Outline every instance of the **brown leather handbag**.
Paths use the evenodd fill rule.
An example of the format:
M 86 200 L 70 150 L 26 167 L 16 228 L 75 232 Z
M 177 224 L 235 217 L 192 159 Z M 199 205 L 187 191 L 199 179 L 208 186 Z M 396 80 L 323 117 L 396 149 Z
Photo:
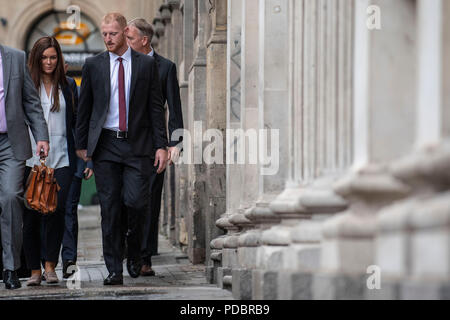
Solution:
M 45 163 L 45 159 L 40 158 L 41 165 L 39 166 L 35 165 L 27 179 L 25 197 L 25 205 L 28 209 L 37 211 L 45 215 L 55 212 L 57 207 L 57 196 L 60 189 L 55 177 L 55 170 L 46 166 Z

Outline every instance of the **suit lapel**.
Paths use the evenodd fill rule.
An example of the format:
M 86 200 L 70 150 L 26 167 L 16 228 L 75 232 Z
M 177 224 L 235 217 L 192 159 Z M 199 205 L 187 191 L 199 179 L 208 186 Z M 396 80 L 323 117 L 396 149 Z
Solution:
M 106 51 L 103 56 L 104 59 L 102 67 L 103 75 L 102 79 L 103 78 L 105 85 L 105 94 L 108 108 L 110 104 L 111 89 L 110 60 L 110 56 L 108 51 Z
M 155 59 L 157 63 L 159 70 L 161 66 L 161 58 L 156 52 L 155 50 L 153 57 L 154 56 Z
M 3 76 L 5 101 L 8 93 L 9 82 L 10 78 L 11 68 L 11 57 L 9 52 L 5 52 L 5 50 L 2 45 L 1 47 L 0 45 L 0 51 L 2 56 Z
M 132 102 L 134 97 L 134 93 L 136 86 L 138 74 L 140 66 L 139 62 L 140 62 L 139 56 L 133 49 L 132 52 L 132 72 L 131 77 L 130 96 L 130 108 L 131 110 Z

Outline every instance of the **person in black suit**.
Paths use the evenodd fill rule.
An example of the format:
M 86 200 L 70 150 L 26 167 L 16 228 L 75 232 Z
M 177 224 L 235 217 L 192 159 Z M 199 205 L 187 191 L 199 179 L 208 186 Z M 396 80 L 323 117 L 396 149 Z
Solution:
M 176 138 L 173 134 L 178 130 L 183 130 L 183 120 L 179 85 L 177 77 L 177 69 L 175 63 L 157 54 L 150 45 L 154 34 L 153 27 L 144 19 L 134 19 L 128 23 L 128 27 L 126 31 L 128 44 L 135 50 L 144 54 L 154 57 L 158 64 L 162 89 L 163 99 L 167 103 L 169 110 L 168 130 L 171 138 L 173 138 L 169 143 L 169 165 L 177 159 L 182 149 L 181 145 L 183 137 Z M 161 207 L 161 199 L 165 172 L 159 173 L 153 170 L 150 182 L 150 207 L 148 211 L 143 224 L 144 228 L 143 234 L 142 253 L 143 263 L 141 275 L 146 276 L 154 276 L 155 272 L 152 269 L 152 264 L 151 257 L 157 254 L 158 250 L 158 234 L 159 218 Z
M 123 251 L 121 225 L 122 207 L 126 208 L 129 216 L 139 220 L 145 211 L 149 196 L 149 179 L 152 166 L 158 166 L 158 172 L 163 172 L 167 163 L 167 134 L 165 128 L 164 109 L 157 63 L 153 58 L 134 51 L 127 44 L 124 31 L 127 26 L 126 18 L 118 13 L 110 13 L 103 18 L 101 29 L 107 51 L 94 57 L 87 59 L 83 69 L 76 132 L 77 155 L 86 162 L 92 159 L 94 163 L 94 170 L 101 209 L 102 223 L 103 253 L 109 276 L 104 280 L 105 285 L 123 285 L 123 272 L 122 261 Z M 140 246 L 140 230 L 136 230 L 128 243 L 127 269 L 131 277 L 139 277 L 141 267 Z
M 65 225 L 62 243 L 61 255 L 63 263 L 63 278 L 67 279 L 75 272 L 76 268 L 69 268 L 72 266 L 76 266 L 77 257 L 78 235 L 78 206 L 80 199 L 83 179 L 88 180 L 93 176 L 93 165 L 92 161 L 86 164 L 82 159 L 77 158 L 76 165 L 76 170 L 72 179 L 67 198 L 65 218 Z M 79 92 L 79 87 L 76 85 L 76 96 L 78 102 Z M 67 74 L 69 65 L 65 62 L 65 73 Z M 75 134 L 75 125 L 72 129 L 74 136 Z M 74 108 L 78 108 L 77 104 Z

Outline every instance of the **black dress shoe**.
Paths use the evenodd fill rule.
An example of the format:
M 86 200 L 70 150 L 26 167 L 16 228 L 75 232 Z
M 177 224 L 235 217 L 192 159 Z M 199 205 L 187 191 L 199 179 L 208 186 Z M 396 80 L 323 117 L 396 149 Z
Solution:
M 76 272 L 74 268 L 70 268 L 72 269 L 70 273 L 67 272 L 68 268 L 72 266 L 76 266 L 76 263 L 73 261 L 70 260 L 63 263 L 63 277 L 64 279 L 68 279 Z
M 15 271 L 14 271 L 7 270 L 3 272 L 3 281 L 5 284 L 6 289 L 11 290 L 17 289 L 21 288 L 21 283 L 19 280 Z
M 133 278 L 138 278 L 140 275 L 141 270 L 142 266 L 142 262 L 134 260 L 127 259 L 127 268 L 129 275 Z
M 104 285 L 107 286 L 119 286 L 123 284 L 123 278 L 122 274 L 115 273 L 111 273 L 103 282 Z

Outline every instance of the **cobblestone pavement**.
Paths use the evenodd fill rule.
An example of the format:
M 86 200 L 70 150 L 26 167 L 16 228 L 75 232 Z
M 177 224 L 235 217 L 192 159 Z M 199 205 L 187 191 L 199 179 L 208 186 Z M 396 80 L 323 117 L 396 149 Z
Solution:
M 88 207 L 79 211 L 79 246 L 78 251 L 79 281 L 62 281 L 56 285 L 46 285 L 44 281 L 42 286 L 33 288 L 25 287 L 26 279 L 22 279 L 22 289 L 11 291 L 5 289 L 3 284 L 0 284 L 0 299 L 65 299 L 69 300 L 73 299 L 92 300 L 90 299 L 142 300 L 233 300 L 230 292 L 209 284 L 206 281 L 203 265 L 193 266 L 181 251 L 171 245 L 167 239 L 160 237 L 159 248 L 160 255 L 153 258 L 154 269 L 157 275 L 156 277 L 140 277 L 134 280 L 129 276 L 124 265 L 124 286 L 108 287 L 103 286 L 103 280 L 108 274 L 103 261 L 100 225 L 100 215 L 98 207 Z M 63 279 L 60 267 L 57 272 L 59 278 Z

